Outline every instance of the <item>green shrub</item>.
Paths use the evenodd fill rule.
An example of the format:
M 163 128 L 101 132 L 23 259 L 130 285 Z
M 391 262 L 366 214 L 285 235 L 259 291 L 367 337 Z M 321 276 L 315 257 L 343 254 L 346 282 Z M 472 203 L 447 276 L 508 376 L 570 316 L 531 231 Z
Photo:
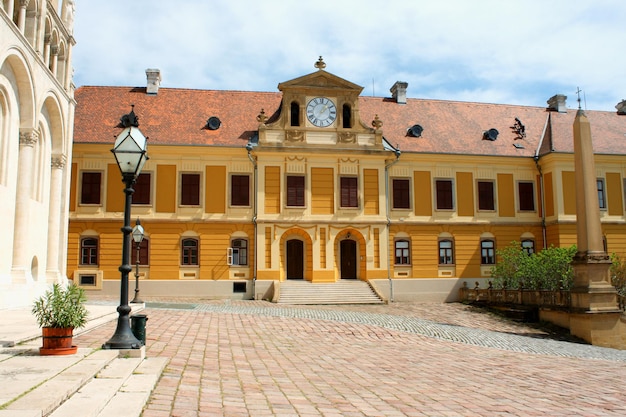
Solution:
M 47 291 L 43 295 L 34 302 L 32 309 L 38 324 L 41 327 L 72 328 L 79 328 L 85 326 L 88 312 L 84 304 L 86 300 L 85 291 L 71 282 L 66 288 L 56 283 Z
M 610 270 L 611 279 L 612 285 L 614 285 L 619 295 L 626 296 L 626 261 L 622 261 L 617 254 L 613 253 L 611 256 L 612 264 Z
M 573 282 L 573 270 L 571 266 L 572 259 L 576 253 L 576 246 L 574 245 L 568 248 L 550 247 L 529 255 L 521 246 L 519 242 L 513 241 L 510 245 L 501 250 L 497 250 L 498 261 L 492 272 L 493 284 L 495 288 L 507 288 L 516 289 L 522 287 L 527 289 L 546 290 L 570 289 Z

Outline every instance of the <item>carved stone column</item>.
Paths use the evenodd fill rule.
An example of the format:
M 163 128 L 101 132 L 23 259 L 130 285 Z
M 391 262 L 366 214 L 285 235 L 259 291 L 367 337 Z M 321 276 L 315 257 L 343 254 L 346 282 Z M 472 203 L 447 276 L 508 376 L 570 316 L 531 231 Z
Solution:
M 44 39 L 44 47 L 43 56 L 46 67 L 49 67 L 50 61 L 51 37 L 50 35 L 46 35 Z
M 19 139 L 18 176 L 17 181 L 16 200 L 15 221 L 14 225 L 13 272 L 13 282 L 25 282 L 29 268 L 29 256 L 28 237 L 30 236 L 29 229 L 28 209 L 31 196 L 34 151 L 34 147 L 37 143 L 39 139 L 39 132 L 33 129 L 21 129 Z
M 52 158 L 51 165 L 51 177 L 49 207 L 47 256 L 47 261 L 46 274 L 48 282 L 57 282 L 59 278 L 60 272 L 60 260 L 61 246 L 65 240 L 61 238 L 61 218 L 63 202 L 62 200 L 63 190 L 63 180 L 66 164 L 66 159 L 65 155 L 57 155 Z
M 29 3 L 29 0 L 20 0 L 20 8 L 18 18 L 18 23 L 17 21 L 18 28 L 23 35 L 25 31 L 26 11 Z
M 59 47 L 58 45 L 54 45 L 52 46 L 51 47 L 51 58 L 50 69 L 53 75 L 56 77 L 57 73 L 57 65 L 58 59 Z

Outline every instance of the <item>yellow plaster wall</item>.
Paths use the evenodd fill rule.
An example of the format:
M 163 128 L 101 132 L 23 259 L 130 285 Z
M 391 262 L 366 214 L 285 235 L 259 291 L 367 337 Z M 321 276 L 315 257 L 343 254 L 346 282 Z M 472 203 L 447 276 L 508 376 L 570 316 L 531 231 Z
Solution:
M 439 263 L 438 254 L 438 238 L 441 233 L 451 234 L 454 245 L 454 254 L 456 273 L 455 277 L 464 278 L 481 277 L 480 235 L 485 232 L 491 233 L 495 236 L 496 244 L 496 250 L 505 248 L 513 241 L 520 241 L 522 233 L 531 233 L 534 237 L 537 249 L 543 246 L 541 226 L 530 227 L 522 225 L 476 225 L 466 224 L 448 225 L 426 224 L 423 225 L 392 225 L 390 231 L 391 235 L 389 248 L 390 254 L 394 253 L 393 241 L 398 233 L 405 233 L 409 235 L 411 240 L 411 275 L 407 278 L 432 278 L 438 276 Z M 397 267 L 392 265 L 393 270 Z
M 334 173 L 332 168 L 311 168 L 311 214 L 333 214 L 334 210 Z
M 264 198 L 265 204 L 265 213 L 270 214 L 276 214 L 280 213 L 280 187 L 281 183 L 280 178 L 280 167 L 276 166 L 265 166 L 265 185 L 264 183 L 265 190 Z
M 474 195 L 473 172 L 457 172 L 456 177 L 457 208 L 458 216 L 474 216 Z
M 205 213 L 211 213 L 222 214 L 226 212 L 226 176 L 227 174 L 225 166 L 206 166 L 205 170 L 206 174 L 205 187 Z
M 553 177 L 552 172 L 549 172 L 544 175 L 545 199 L 545 205 L 546 217 L 551 217 L 555 215 L 554 194 Z
M 106 211 L 113 212 L 123 212 L 125 204 L 125 195 L 124 190 L 125 186 L 123 182 L 119 167 L 115 164 L 107 164 L 106 181 Z
M 621 175 L 618 173 L 606 172 L 606 188 L 608 208 L 608 214 L 616 216 L 624 216 L 622 185 Z
M 575 173 L 572 171 L 562 171 L 562 191 L 564 208 L 564 214 L 575 215 L 576 213 L 576 194 Z
M 364 169 L 363 172 L 364 194 L 364 214 L 369 215 L 374 215 L 379 214 L 379 184 L 378 169 Z
M 153 221 L 142 223 L 146 231 L 150 246 L 149 253 L 149 278 L 153 280 L 164 279 L 178 279 L 180 266 L 180 241 L 183 237 L 194 237 L 199 239 L 199 279 L 229 279 L 229 267 L 226 260 L 227 250 L 230 245 L 232 234 L 236 232 L 244 232 L 248 237 L 248 269 L 254 264 L 254 227 L 249 223 L 214 223 L 198 222 L 180 223 Z M 68 251 L 68 273 L 79 268 L 80 237 L 86 230 L 97 230 L 99 241 L 99 269 L 103 271 L 104 279 L 114 279 L 120 276 L 118 269 L 121 263 L 122 241 L 123 236 L 120 230 L 123 219 L 118 221 L 90 222 L 74 221 L 70 223 Z
M 173 213 L 176 211 L 177 189 L 177 182 L 176 165 L 165 165 L 159 164 L 157 167 L 157 176 L 155 189 L 160 191 L 155 193 L 155 211 L 161 213 Z M 162 193 L 161 190 L 167 191 Z
M 431 175 L 430 171 L 415 171 L 413 175 L 414 181 L 413 185 L 414 189 L 413 198 L 414 196 L 414 212 L 416 216 L 432 216 L 432 190 Z
M 513 175 L 511 174 L 497 174 L 498 212 L 501 217 L 515 217 L 516 212 L 515 207 L 515 191 Z
M 75 211 L 77 204 L 78 182 L 77 176 L 78 174 L 78 168 L 76 163 L 72 163 L 71 168 L 71 183 L 70 190 L 69 207 L 69 211 Z

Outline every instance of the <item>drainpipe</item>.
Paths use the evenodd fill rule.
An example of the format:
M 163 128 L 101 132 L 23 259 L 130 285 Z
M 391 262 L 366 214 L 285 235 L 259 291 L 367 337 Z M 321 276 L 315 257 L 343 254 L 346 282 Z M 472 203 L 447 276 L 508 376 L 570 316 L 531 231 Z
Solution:
M 386 205 L 387 235 L 389 240 L 390 234 L 390 227 L 391 223 L 390 212 L 389 187 L 389 168 L 396 164 L 399 160 L 401 152 L 398 148 L 394 151 L 396 159 L 389 163 L 385 165 L 385 189 Z M 393 256 L 392 252 L 388 256 L 388 267 L 387 276 L 389 284 L 390 292 L 390 296 L 389 301 L 394 302 L 393 280 L 392 280 L 390 272 L 391 270 L 391 263 Z
M 257 162 L 256 158 L 251 155 L 253 147 L 251 143 L 247 143 L 246 148 L 249 159 L 253 165 L 254 169 L 253 194 L 253 216 L 252 220 L 254 227 L 254 250 L 255 248 L 253 267 L 253 284 L 252 289 L 253 295 L 253 299 L 256 299 L 256 291 L 257 269 L 257 257 L 258 253 L 257 246 L 257 198 L 258 188 Z

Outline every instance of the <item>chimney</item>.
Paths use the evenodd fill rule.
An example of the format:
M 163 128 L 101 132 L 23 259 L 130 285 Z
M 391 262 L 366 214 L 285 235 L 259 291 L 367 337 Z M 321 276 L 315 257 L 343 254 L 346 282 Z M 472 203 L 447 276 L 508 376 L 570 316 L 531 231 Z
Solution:
M 408 82 L 397 81 L 392 87 L 390 91 L 392 94 L 392 98 L 395 99 L 398 104 L 406 104 L 406 91 L 408 86 Z
M 566 102 L 567 96 L 561 94 L 557 94 L 550 98 L 547 102 L 549 111 L 556 111 L 560 113 L 566 113 L 567 111 L 566 106 Z
M 620 115 L 626 115 L 626 99 L 623 100 L 614 107 L 617 109 L 617 114 Z
M 159 69 L 146 69 L 147 82 L 147 86 L 146 93 L 156 95 L 158 92 L 161 80 L 161 75 Z

